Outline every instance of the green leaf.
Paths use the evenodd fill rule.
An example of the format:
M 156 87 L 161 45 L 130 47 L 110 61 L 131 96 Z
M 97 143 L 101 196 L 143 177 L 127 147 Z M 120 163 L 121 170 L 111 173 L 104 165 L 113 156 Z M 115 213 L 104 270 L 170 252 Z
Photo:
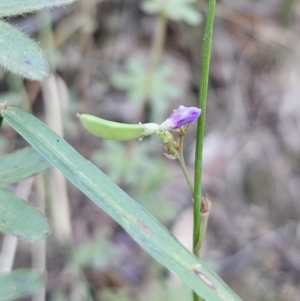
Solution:
M 162 112 L 168 104 L 167 100 L 180 96 L 180 90 L 169 81 L 168 78 L 171 74 L 171 69 L 166 65 L 160 65 L 154 72 L 150 82 L 149 75 L 146 69 L 143 65 L 139 60 L 130 58 L 126 62 L 125 67 L 126 71 L 122 74 L 117 74 L 112 77 L 112 84 L 119 89 L 123 89 L 127 90 L 128 97 L 131 101 L 140 102 L 145 100 L 147 96 L 152 100 L 155 104 L 154 108 L 159 106 L 158 112 Z M 151 85 L 148 83 L 151 82 Z
M 189 24 L 190 25 L 195 26 L 199 24 L 202 20 L 202 16 L 200 14 L 196 9 L 191 6 L 185 5 L 179 5 L 181 6 L 177 6 L 176 9 L 172 9 L 170 8 L 168 13 L 171 20 L 176 21 L 182 20 Z
M 44 286 L 44 276 L 42 273 L 32 270 L 26 269 L 22 269 L 24 270 L 19 270 L 11 272 L 5 273 L 0 273 L 0 300 L 3 301 L 14 300 L 24 295 L 29 294 L 35 291 Z
M 17 15 L 35 11 L 48 8 L 53 8 L 53 7 L 65 5 L 74 2 L 74 0 L 36 0 L 1 0 L 0 3 L 0 17 L 5 17 Z
M 30 147 L 20 150 L 15 152 L 5 157 L 0 159 L 0 185 L 15 183 L 27 178 L 41 173 L 48 169 L 51 165 L 34 149 Z
M 158 107 L 160 104 L 163 109 L 168 105 L 167 100 L 175 98 L 180 97 L 181 93 L 179 89 L 167 79 L 171 76 L 171 68 L 168 67 L 170 66 L 164 65 L 160 65 L 162 66 L 158 67 L 154 74 L 152 88 L 150 96 Z
M 164 5 L 163 4 L 164 1 L 158 0 L 145 0 L 141 5 L 142 10 L 143 10 L 147 13 L 152 14 L 156 14 L 160 12 L 163 12 Z
M 154 150 L 150 143 L 149 139 L 142 141 L 138 141 L 132 148 L 129 154 L 127 146 L 122 143 L 114 141 L 106 141 L 101 148 L 101 150 L 96 151 L 92 156 L 93 161 L 94 161 L 102 167 L 109 171 L 109 177 L 116 183 L 121 183 L 126 186 L 130 186 L 134 185 L 138 187 L 137 189 L 145 192 L 145 186 L 152 186 L 153 181 L 154 179 L 158 181 L 157 185 L 162 182 L 167 173 L 164 163 L 165 161 L 161 162 L 152 158 L 149 151 L 153 153 L 157 148 Z M 139 173 L 139 177 L 135 176 Z M 143 171 L 147 170 L 147 172 Z
M 111 242 L 108 238 L 109 230 L 104 228 L 96 234 L 96 236 L 93 240 L 86 243 L 80 245 L 73 249 L 72 254 L 72 261 L 77 265 L 83 268 L 89 266 L 98 269 L 104 269 L 107 267 L 107 263 L 114 258 L 117 254 L 117 249 Z
M 48 73 L 48 66 L 46 61 L 43 56 L 41 51 L 37 45 L 30 39 L 14 27 L 5 22 L 0 20 L 0 63 L 4 68 L 25 78 L 33 80 L 42 80 Z
M 241 300 L 213 271 L 181 245 L 175 237 L 141 206 L 132 199 L 89 161 L 84 158 L 65 141 L 40 121 L 31 115 L 16 108 L 8 107 L 3 109 L 1 113 L 8 123 L 48 160 L 51 164 L 55 166 L 76 186 L 99 206 L 103 209 L 123 227 L 136 242 L 160 263 L 178 275 L 186 285 L 190 287 L 207 301 L 236 301 Z
M 50 226 L 46 218 L 43 214 L 33 207 L 21 199 L 11 192 L 7 190 L 0 188 L 0 232 L 11 235 L 15 236 L 21 239 L 25 239 L 33 242 L 45 239 L 51 230 Z
M 128 97 L 131 101 L 138 102 L 143 102 L 148 94 L 149 88 L 147 85 L 147 71 L 144 65 L 137 59 L 129 58 L 125 64 L 125 73 L 117 74 L 113 75 L 111 79 L 113 85 L 117 88 L 127 90 Z
M 158 14 L 160 13 L 165 15 L 169 19 L 175 21 L 184 21 L 190 25 L 194 26 L 199 24 L 202 20 L 201 14 L 197 11 L 198 10 L 189 4 L 196 2 L 193 0 L 170 0 L 166 1 L 158 0 L 147 0 L 142 3 L 141 8 L 146 12 L 150 14 Z

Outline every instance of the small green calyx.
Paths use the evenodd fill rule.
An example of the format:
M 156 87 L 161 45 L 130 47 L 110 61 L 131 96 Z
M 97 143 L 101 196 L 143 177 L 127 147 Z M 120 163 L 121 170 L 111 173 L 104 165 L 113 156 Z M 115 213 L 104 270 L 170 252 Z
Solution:
M 154 134 L 160 130 L 160 126 L 158 124 L 154 123 L 144 123 L 146 124 L 139 123 L 140 126 L 144 129 L 143 136 L 147 136 L 153 134 Z

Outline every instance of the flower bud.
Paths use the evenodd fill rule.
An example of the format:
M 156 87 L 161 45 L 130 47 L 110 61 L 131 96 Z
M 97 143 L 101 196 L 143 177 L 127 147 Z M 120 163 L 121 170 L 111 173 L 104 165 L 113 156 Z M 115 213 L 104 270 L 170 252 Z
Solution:
M 160 126 L 160 130 L 163 131 L 167 131 L 180 128 L 181 127 L 188 124 L 192 123 L 199 117 L 201 113 L 201 109 L 200 109 L 196 107 L 187 107 L 180 105 L 178 109 L 173 112 Z

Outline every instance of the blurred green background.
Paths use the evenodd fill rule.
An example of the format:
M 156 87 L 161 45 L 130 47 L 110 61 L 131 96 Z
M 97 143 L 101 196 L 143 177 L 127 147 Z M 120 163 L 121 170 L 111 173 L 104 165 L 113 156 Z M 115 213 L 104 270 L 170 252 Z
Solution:
M 203 189 L 213 203 L 202 257 L 246 301 L 298 301 L 300 293 L 300 122 L 300 3 L 292 0 L 223 0 L 217 2 L 211 70 L 204 157 Z M 39 42 L 50 64 L 51 76 L 41 83 L 25 81 L 0 69 L 0 100 L 32 112 L 60 134 L 82 154 L 93 162 L 131 196 L 140 203 L 170 229 L 188 249 L 192 243 L 192 202 L 190 193 L 178 163 L 165 157 L 159 139 L 155 137 L 124 143 L 101 140 L 84 131 L 77 119 L 76 112 L 87 113 L 107 119 L 125 123 L 154 122 L 161 123 L 178 105 L 197 106 L 206 1 L 196 1 L 183 20 L 170 20 L 165 26 L 165 36 L 157 43 L 159 18 L 145 9 L 141 1 L 80 0 L 67 7 L 8 20 Z M 52 171 L 37 179 L 29 190 L 29 200 L 39 208 L 44 207 L 36 199 L 45 198 L 45 210 L 54 229 L 46 244 L 47 286 L 47 300 L 56 301 L 97 300 L 101 301 L 154 300 L 191 300 L 191 292 L 181 285 L 180 281 L 155 262 L 109 217 L 64 180 L 59 173 Z M 14 268 L 31 267 L 42 255 L 38 245 L 19 241 Z M 0 156 L 27 145 L 5 122 L 0 137 Z M 193 172 L 195 125 L 191 125 L 185 140 L 185 155 L 190 174 Z M 65 242 L 70 239 L 73 243 L 71 252 Z

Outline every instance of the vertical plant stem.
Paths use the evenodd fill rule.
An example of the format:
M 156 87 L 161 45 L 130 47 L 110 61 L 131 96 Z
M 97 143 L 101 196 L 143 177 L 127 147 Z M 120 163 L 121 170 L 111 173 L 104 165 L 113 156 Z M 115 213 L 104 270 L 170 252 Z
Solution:
M 181 135 L 179 139 L 179 143 L 178 158 L 180 165 L 185 177 L 192 194 L 194 193 L 194 187 L 189 175 L 187 171 L 187 166 L 186 168 L 185 160 L 183 154 L 183 145 L 184 135 Z
M 53 34 L 52 25 L 51 15 L 49 11 L 42 11 L 37 14 L 37 20 L 39 24 L 40 28 L 39 34 L 41 42 L 41 48 L 45 50 L 45 54 L 50 68 L 53 73 L 56 68 L 56 60 L 57 60 L 55 56 L 56 54 L 55 50 Z
M 160 13 L 157 17 L 156 28 L 153 39 L 152 44 L 152 46 L 150 56 L 149 76 L 151 77 L 152 76 L 154 71 L 159 63 L 161 58 L 165 40 L 166 30 L 167 21 L 166 16 L 162 13 Z
M 204 40 L 202 59 L 202 70 L 200 84 L 199 105 L 202 111 L 201 116 L 197 124 L 197 133 L 194 176 L 194 206 L 193 243 L 193 253 L 197 256 L 199 256 L 200 247 L 203 243 L 198 240 L 203 240 L 204 236 L 201 227 L 206 226 L 202 223 L 206 222 L 201 217 L 201 207 L 202 189 L 203 147 L 205 129 L 206 109 L 208 89 L 209 75 L 211 51 L 212 40 L 214 20 L 216 0 L 208 0 L 208 7 Z M 194 301 L 203 300 L 194 293 L 193 298 Z
M 215 6 L 216 0 L 209 0 L 209 4 L 208 8 L 206 28 L 205 30 L 204 43 L 202 65 L 202 71 L 200 85 L 200 89 L 199 102 L 202 112 L 197 124 L 197 139 L 196 144 L 195 165 L 194 184 L 195 182 L 194 195 L 194 246 L 197 244 L 199 236 L 200 228 L 200 223 L 202 187 L 201 185 L 202 179 L 202 173 L 203 146 L 205 127 L 206 113 L 206 109 L 208 86 L 209 75 L 210 61 L 211 52 L 212 36 L 214 17 Z M 195 255 L 199 255 L 196 252 L 200 250 L 194 250 Z
M 153 38 L 152 43 L 150 55 L 150 59 L 147 73 L 145 85 L 147 90 L 150 91 L 152 86 L 153 80 L 154 75 L 158 65 L 159 65 L 162 55 L 164 47 L 165 38 L 166 34 L 167 20 L 166 16 L 162 13 L 161 13 L 157 16 L 156 27 Z M 151 120 L 155 120 L 155 116 L 159 114 L 156 112 L 156 108 L 149 101 L 150 109 L 150 118 Z M 146 107 L 146 102 L 145 105 Z
M 3 239 L 2 247 L 0 257 L 0 273 L 8 272 L 12 270 L 13 265 L 17 248 L 18 241 L 17 237 L 9 235 L 5 235 Z
M 44 273 L 46 269 L 46 240 L 42 240 L 34 244 L 32 244 L 31 254 L 32 258 L 32 268 L 39 271 Z M 37 206 L 39 210 L 43 213 L 45 213 L 45 183 L 43 175 L 39 175 L 35 177 L 35 183 L 37 198 Z M 32 301 L 42 301 L 46 300 L 46 289 L 47 288 L 43 287 L 41 288 L 32 295 Z
M 72 240 L 72 231 L 70 213 L 69 203 L 66 178 L 56 169 L 52 169 L 50 172 L 49 184 L 51 188 L 49 191 L 49 197 L 51 200 L 51 209 L 53 217 L 53 223 L 54 233 L 62 245 L 68 245 Z M 63 104 L 66 99 L 64 99 L 64 94 L 59 84 L 59 78 L 51 74 L 42 84 L 42 94 L 44 99 L 46 124 L 63 138 L 63 119 L 64 113 Z
M 194 245 L 194 249 L 197 250 L 200 250 L 205 236 L 207 224 L 209 216 L 211 203 L 208 197 L 202 197 L 201 200 L 201 217 L 199 237 L 198 241 L 196 245 Z M 199 255 L 199 251 L 198 252 Z

